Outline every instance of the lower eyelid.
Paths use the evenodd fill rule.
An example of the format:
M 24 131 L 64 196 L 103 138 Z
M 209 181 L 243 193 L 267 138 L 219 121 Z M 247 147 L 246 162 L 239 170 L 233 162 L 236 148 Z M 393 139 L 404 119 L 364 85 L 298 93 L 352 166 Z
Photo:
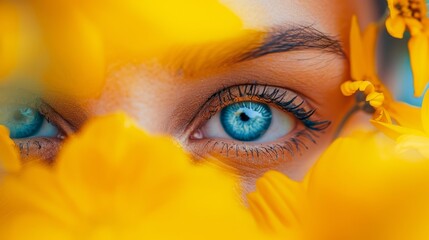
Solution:
M 256 143 L 252 144 L 247 142 L 239 142 L 232 140 L 220 140 L 212 139 L 192 140 L 187 144 L 191 151 L 198 156 L 205 157 L 212 156 L 235 168 L 240 169 L 246 168 L 246 171 L 258 169 L 269 169 L 284 162 L 293 160 L 296 155 L 302 155 L 304 151 L 309 149 L 316 144 L 316 140 L 321 136 L 314 130 L 305 128 L 301 128 L 293 131 L 290 135 L 271 143 L 266 143 L 260 144 Z
M 14 141 L 16 145 L 19 150 L 23 161 L 37 160 L 41 160 L 45 161 L 49 163 L 53 161 L 57 154 L 61 146 L 63 140 L 59 138 L 55 138 L 35 137 L 36 138 L 22 139 L 15 139 Z

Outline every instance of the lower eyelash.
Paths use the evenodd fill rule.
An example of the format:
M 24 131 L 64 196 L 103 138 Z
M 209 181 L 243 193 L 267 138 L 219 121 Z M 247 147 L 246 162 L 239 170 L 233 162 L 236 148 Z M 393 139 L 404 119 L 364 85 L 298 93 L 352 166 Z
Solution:
M 309 148 L 308 144 L 317 144 L 316 139 L 320 137 L 315 130 L 309 129 L 306 128 L 298 132 L 292 137 L 280 143 L 271 144 L 255 146 L 244 144 L 229 143 L 222 140 L 209 140 L 204 147 L 209 154 L 217 153 L 220 155 L 229 159 L 233 158 L 237 158 L 239 164 L 264 165 L 275 163 L 282 161 L 289 161 L 297 154 L 302 155 L 304 150 L 308 150 Z M 266 159 L 267 161 L 262 161 L 262 159 Z

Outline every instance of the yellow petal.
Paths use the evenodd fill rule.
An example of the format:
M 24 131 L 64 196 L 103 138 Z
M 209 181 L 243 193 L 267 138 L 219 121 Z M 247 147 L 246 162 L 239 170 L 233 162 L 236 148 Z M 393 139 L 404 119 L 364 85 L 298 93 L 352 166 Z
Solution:
M 11 73 L 13 69 L 17 67 L 19 55 L 20 31 L 20 23 L 19 14 L 17 8 L 10 3 L 6 1 L 1 1 L 0 4 L 0 82 L 6 78 Z
M 417 158 L 404 155 L 397 155 L 395 149 L 395 143 L 381 134 L 374 134 L 358 133 L 346 138 L 337 140 L 318 161 L 312 170 L 308 185 L 308 208 L 312 213 L 313 228 L 307 231 L 315 234 L 314 239 L 427 239 L 429 235 L 427 228 L 429 209 L 427 203 L 429 196 L 426 190 L 429 186 L 429 162 L 427 158 Z M 425 237 L 415 238 L 420 235 Z
M 6 127 L 2 126 L 0 126 L 0 172 L 15 172 L 20 170 L 21 166 L 18 150 L 16 148 L 14 142 L 10 139 L 9 135 L 9 131 Z
M 379 122 L 385 123 L 388 124 L 392 124 L 392 121 L 389 113 L 384 107 L 381 107 L 377 108 L 375 113 L 374 114 L 373 120 Z
M 369 76 L 370 76 L 372 81 L 373 81 L 377 80 L 376 75 L 377 77 L 376 68 L 376 48 L 378 29 L 377 25 L 375 23 L 371 23 L 365 30 L 363 36 L 364 55 L 365 61 L 364 59 L 365 73 Z
M 368 81 L 345 81 L 341 86 L 341 90 L 344 96 L 350 96 L 354 94 L 358 90 L 365 93 L 365 94 L 369 94 L 373 92 L 374 91 L 374 87 L 372 83 Z
M 40 25 L 47 51 L 47 68 L 43 77 L 44 86 L 47 90 L 60 95 L 69 95 L 75 97 L 94 97 L 99 94 L 104 83 L 106 70 L 105 64 L 104 45 L 97 27 L 78 9 L 64 1 L 35 0 L 30 2 L 35 12 Z
M 366 98 L 366 102 L 367 100 L 370 104 L 372 106 L 376 108 L 381 107 L 383 104 L 385 98 L 383 93 L 375 92 L 371 92 L 373 93 L 368 94 Z
M 351 75 L 353 80 L 364 80 L 365 73 L 364 72 L 364 68 L 365 64 L 363 54 L 364 54 L 364 50 L 359 24 L 356 16 L 353 16 L 351 25 L 350 40 L 350 57 L 351 71 Z
M 429 91 L 427 91 L 424 96 L 422 105 L 421 110 L 421 120 L 423 127 L 425 133 L 429 134 Z
M 406 28 L 406 25 L 404 19 L 401 17 L 388 17 L 386 21 L 386 28 L 390 35 L 393 37 L 397 38 L 402 39 Z
M 398 122 L 400 126 L 406 127 L 409 128 L 413 128 L 417 130 L 424 131 L 423 128 L 421 117 L 421 108 L 415 107 L 402 102 L 394 101 L 393 101 L 388 104 L 389 110 L 388 110 L 392 117 L 394 119 Z
M 396 147 L 396 150 L 400 153 L 404 153 L 409 155 L 413 154 L 409 151 L 411 150 L 415 150 L 419 152 L 424 158 L 429 159 L 429 140 L 428 136 L 405 135 L 404 135 L 403 135 L 398 138 L 398 143 Z M 418 160 L 419 156 L 417 156 Z
M 396 139 L 402 135 L 407 134 L 417 135 L 421 136 L 425 136 L 425 133 L 416 129 L 403 127 L 392 124 L 385 123 L 378 121 L 371 120 L 371 123 L 376 127 L 382 132 L 391 138 Z
M 215 0 L 200 1 L 196 0 L 187 0 L 179 1 L 169 0 L 161 1 L 139 0 L 127 0 L 119 2 L 113 0 L 101 1 L 94 1 L 76 0 L 78 1 L 70 1 L 81 9 L 93 20 L 103 33 L 109 47 L 109 54 L 119 55 L 130 54 L 134 56 L 145 56 L 145 57 L 165 51 L 167 47 L 200 44 L 210 42 L 214 42 L 237 37 L 242 35 L 244 30 L 242 20 L 228 8 L 220 2 Z
M 412 68 L 414 85 L 414 95 L 417 97 L 422 95 L 426 87 L 429 80 L 428 72 L 429 60 L 428 51 L 429 53 L 428 44 L 428 40 L 426 36 L 422 34 L 416 35 L 418 36 L 413 36 L 410 40 L 408 45 L 409 47 L 411 67 Z

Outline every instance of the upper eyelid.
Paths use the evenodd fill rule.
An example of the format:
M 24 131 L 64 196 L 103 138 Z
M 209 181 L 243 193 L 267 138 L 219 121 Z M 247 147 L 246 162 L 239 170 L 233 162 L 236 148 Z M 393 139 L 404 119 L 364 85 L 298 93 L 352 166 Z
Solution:
M 76 129 L 66 120 L 54 109 L 48 104 L 42 100 L 41 99 L 39 104 L 38 109 L 42 115 L 46 118 L 47 121 L 53 124 L 58 127 L 61 132 L 67 136 L 68 136 L 76 132 Z

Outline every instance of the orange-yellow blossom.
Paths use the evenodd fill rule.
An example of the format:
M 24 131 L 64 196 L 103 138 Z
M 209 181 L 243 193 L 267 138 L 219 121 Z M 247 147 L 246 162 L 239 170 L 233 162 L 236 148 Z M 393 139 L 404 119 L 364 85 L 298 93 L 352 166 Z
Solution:
M 429 231 L 427 227 L 429 223 L 429 194 L 427 190 L 429 186 L 429 159 L 412 152 L 402 153 L 395 151 L 395 143 L 380 133 L 370 132 L 360 132 L 346 138 L 338 139 L 321 157 L 302 182 L 296 182 L 277 172 L 269 172 L 257 182 L 257 191 L 249 195 L 249 203 L 250 209 L 258 221 L 264 228 L 281 236 L 295 236 L 289 239 L 323 240 L 342 239 L 354 240 L 373 239 L 398 240 L 402 239 L 417 240 L 429 239 Z
M 78 135 L 68 140 L 53 167 L 37 164 L 25 165 L 21 172 L 5 174 L 0 182 L 0 240 L 15 239 L 264 239 L 269 237 L 261 233 L 251 215 L 240 202 L 235 180 L 225 173 L 211 166 L 192 164 L 188 155 L 170 137 L 153 137 L 140 130 L 133 121 L 121 114 L 117 114 L 91 121 Z
M 378 78 L 376 71 L 375 56 L 375 51 L 377 35 L 378 30 L 376 24 L 370 24 L 362 35 L 357 18 L 354 16 L 352 20 L 350 35 L 350 55 L 351 81 L 347 81 L 341 85 L 341 91 L 346 96 L 350 96 L 355 94 L 358 92 L 362 92 L 365 96 L 364 102 L 367 102 L 371 107 L 375 109 L 374 118 L 386 122 L 391 122 L 390 116 L 385 109 L 388 108 L 392 98 L 386 88 L 382 84 Z
M 427 66 L 429 65 L 429 20 L 427 17 L 427 8 L 425 0 L 387 0 L 390 12 L 390 16 L 386 19 L 386 27 L 388 31 L 393 37 L 402 39 L 405 31 L 408 29 L 411 36 L 408 45 L 412 70 L 414 79 L 414 95 L 418 97 L 422 95 L 429 81 L 429 70 Z

